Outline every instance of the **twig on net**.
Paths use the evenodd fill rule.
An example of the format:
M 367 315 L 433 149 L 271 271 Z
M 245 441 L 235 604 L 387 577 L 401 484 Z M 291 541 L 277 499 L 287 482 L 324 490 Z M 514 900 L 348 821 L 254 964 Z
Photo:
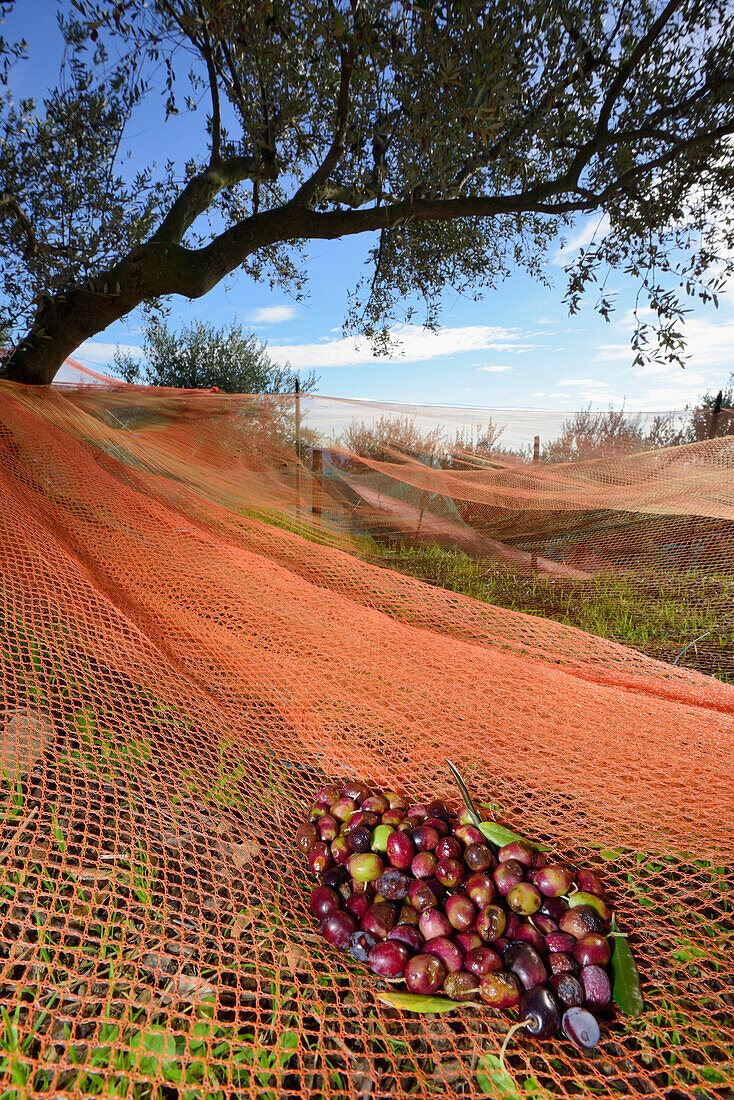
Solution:
M 694 640 L 685 647 L 675 658 L 672 663 L 673 665 L 677 665 L 678 660 L 684 655 L 687 650 L 696 645 L 696 643 L 712 633 L 709 630 Z
M 15 847 L 28 825 L 35 817 L 38 811 L 35 806 L 24 819 L 18 825 L 12 838 L 0 853 L 0 864 L 2 864 Z

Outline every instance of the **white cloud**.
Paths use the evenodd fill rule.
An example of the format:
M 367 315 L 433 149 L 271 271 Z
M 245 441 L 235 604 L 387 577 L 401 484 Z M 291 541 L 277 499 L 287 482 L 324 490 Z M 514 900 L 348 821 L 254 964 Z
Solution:
M 297 315 L 296 307 L 285 304 L 267 307 L 262 307 L 252 311 L 249 317 L 249 321 L 254 324 L 273 324 L 285 322 L 291 320 Z
M 600 381 L 592 379 L 566 379 L 562 380 L 558 380 L 557 386 L 582 386 L 607 387 L 608 383 L 604 381 Z
M 608 232 L 610 227 L 609 216 L 605 214 L 600 217 L 593 216 L 577 229 L 576 233 L 570 237 L 565 246 L 557 251 L 552 260 L 553 264 L 560 265 L 566 265 L 572 253 L 592 242 L 595 238 L 601 240 Z
M 497 364 L 493 365 L 490 365 L 478 367 L 477 370 L 491 373 L 506 372 L 511 371 L 512 367 L 509 365 L 504 365 Z
M 115 351 L 119 348 L 121 353 L 140 360 L 143 355 L 143 350 L 140 346 L 130 345 L 120 345 L 89 340 L 83 343 L 73 352 L 71 357 L 77 360 L 84 366 L 94 369 L 112 364 Z
M 480 325 L 446 328 L 433 332 L 416 325 L 403 324 L 395 327 L 390 334 L 398 347 L 395 354 L 375 357 L 368 341 L 350 337 L 310 343 L 286 345 L 269 344 L 268 353 L 277 363 L 284 364 L 287 360 L 296 369 L 304 369 L 349 366 L 363 364 L 390 364 L 411 363 L 464 353 L 490 350 L 506 353 L 516 353 L 529 350 L 537 346 L 525 342 L 525 334 L 518 329 Z

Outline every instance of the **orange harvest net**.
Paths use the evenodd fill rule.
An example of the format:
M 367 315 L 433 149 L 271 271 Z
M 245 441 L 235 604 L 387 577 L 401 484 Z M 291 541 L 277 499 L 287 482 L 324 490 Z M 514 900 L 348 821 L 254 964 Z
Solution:
M 0 616 L 2 623 L 2 751 L 0 1096 L 267 1097 L 600 1096 L 723 1097 L 734 1087 L 734 686 L 547 619 L 521 614 L 425 583 L 366 561 L 374 539 L 460 546 L 471 556 L 574 579 L 646 570 L 732 572 L 734 437 L 571 464 L 539 464 L 477 444 L 477 414 L 421 410 L 421 431 L 449 430 L 451 452 L 407 446 L 405 430 L 377 444 L 369 426 L 406 410 L 310 397 L 246 397 L 109 385 L 40 391 L 2 383 L 0 390 Z M 425 1018 L 388 1009 L 376 998 L 385 983 L 321 940 L 307 904 L 312 878 L 292 839 L 318 788 L 330 779 L 353 777 L 458 804 L 445 759 L 456 761 L 478 801 L 496 804 L 502 821 L 600 874 L 640 966 L 647 1011 L 634 1021 L 610 1012 L 592 1056 L 566 1042 L 515 1037 L 503 1071 L 496 1060 L 511 1016 L 476 1007 Z M 532 440 L 536 423 L 509 423 L 507 434 Z

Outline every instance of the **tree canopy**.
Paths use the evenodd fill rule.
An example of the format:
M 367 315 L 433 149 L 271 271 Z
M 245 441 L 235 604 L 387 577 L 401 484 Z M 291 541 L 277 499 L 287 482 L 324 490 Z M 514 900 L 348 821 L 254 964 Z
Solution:
M 576 216 L 599 215 L 599 233 L 567 269 L 566 302 L 573 313 L 594 283 L 597 309 L 608 318 L 614 302 L 604 288 L 609 269 L 636 279 L 642 294 L 633 344 L 638 360 L 652 354 L 683 362 L 681 323 L 690 296 L 710 300 L 734 270 L 734 26 L 728 0 L 278 0 L 62 0 L 59 24 L 66 43 L 64 74 L 40 102 L 5 100 L 0 118 L 0 248 L 5 314 L 18 336 L 1 372 L 7 378 L 45 384 L 79 343 L 137 307 L 178 293 L 195 300 L 236 269 L 298 292 L 304 281 L 299 244 L 371 231 L 371 266 L 352 296 L 346 326 L 384 344 L 391 321 L 405 318 L 406 303 L 423 300 L 428 325 L 438 322 L 441 293 L 448 286 L 477 295 L 493 290 L 516 264 L 543 280 L 548 248 Z M 137 139 L 136 176 L 129 179 L 120 160 L 125 136 L 144 101 L 160 95 L 159 73 L 165 78 L 166 111 L 207 115 L 183 165 Z M 24 46 L 0 41 L 4 62 L 14 62 Z
M 292 393 L 296 388 L 297 381 L 301 393 L 312 392 L 317 382 L 313 371 L 302 378 L 287 365 L 283 367 L 273 361 L 267 353 L 267 347 L 253 334 L 246 335 L 236 321 L 220 329 L 199 320 L 175 333 L 164 322 L 152 320 L 145 327 L 143 363 L 128 354 L 116 352 L 113 363 L 117 371 L 126 382 L 177 388 L 216 388 L 227 393 Z

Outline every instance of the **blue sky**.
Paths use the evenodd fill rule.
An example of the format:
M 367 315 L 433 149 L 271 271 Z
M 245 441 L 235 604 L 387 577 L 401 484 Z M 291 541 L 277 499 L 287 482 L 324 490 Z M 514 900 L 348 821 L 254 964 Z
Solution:
M 349 294 L 363 273 L 371 238 L 359 237 L 333 242 L 311 242 L 307 247 L 308 297 L 298 303 L 237 273 L 195 303 L 176 296 L 170 302 L 173 326 L 199 319 L 223 326 L 235 318 L 268 343 L 272 358 L 304 370 L 315 369 L 320 377 L 319 392 L 326 395 L 393 401 L 474 406 L 573 409 L 590 404 L 656 411 L 680 408 L 704 391 L 725 385 L 734 367 L 734 286 L 721 296 L 719 310 L 698 306 L 688 317 L 686 328 L 691 356 L 687 369 L 657 366 L 633 367 L 630 341 L 635 285 L 612 274 L 608 286 L 617 293 L 617 309 L 609 325 L 594 312 L 592 300 L 572 319 L 563 305 L 564 259 L 590 238 L 599 216 L 577 223 L 570 235 L 565 255 L 552 251 L 547 273 L 555 285 L 549 290 L 518 271 L 497 291 L 478 303 L 450 291 L 443 297 L 442 330 L 434 336 L 417 325 L 399 326 L 394 333 L 403 353 L 390 360 L 374 360 L 368 347 L 342 337 L 341 327 Z M 10 79 L 14 96 L 43 96 L 44 84 L 56 74 L 62 51 L 55 20 L 57 0 L 21 0 L 2 32 L 10 38 L 22 33 L 30 43 L 31 57 Z M 191 120 L 182 115 L 165 125 L 161 103 L 153 100 L 131 128 L 132 164 L 173 156 L 182 165 L 190 150 Z M 74 355 L 82 364 L 104 372 L 117 344 L 134 354 L 142 342 L 142 317 L 135 313 L 83 344 Z

